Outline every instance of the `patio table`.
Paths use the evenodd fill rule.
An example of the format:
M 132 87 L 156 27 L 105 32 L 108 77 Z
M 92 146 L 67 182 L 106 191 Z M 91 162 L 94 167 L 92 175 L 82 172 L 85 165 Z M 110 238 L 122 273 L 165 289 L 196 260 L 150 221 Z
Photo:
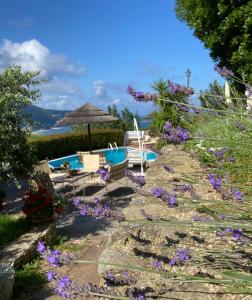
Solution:
M 74 197 L 76 194 L 76 183 L 80 180 L 89 176 L 93 175 L 93 172 L 81 172 L 76 175 L 72 176 L 65 174 L 61 176 L 55 177 L 57 178 L 52 178 L 51 180 L 54 184 L 63 183 L 67 183 L 71 184 L 73 189 L 72 190 Z M 83 190 L 83 195 L 85 195 L 85 186 Z

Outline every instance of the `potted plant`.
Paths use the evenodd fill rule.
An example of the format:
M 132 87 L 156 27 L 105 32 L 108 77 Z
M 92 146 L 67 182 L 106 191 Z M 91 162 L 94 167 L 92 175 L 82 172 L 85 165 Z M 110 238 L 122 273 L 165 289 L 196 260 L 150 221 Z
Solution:
M 43 187 L 39 186 L 37 190 L 31 190 L 23 196 L 24 201 L 24 205 L 22 209 L 24 213 L 27 217 L 32 223 L 43 223 L 54 220 L 54 213 L 53 200 L 51 196 L 47 190 Z
M 0 208 L 1 210 L 3 206 L 3 202 L 4 198 L 6 195 L 5 191 L 4 191 L 0 189 Z

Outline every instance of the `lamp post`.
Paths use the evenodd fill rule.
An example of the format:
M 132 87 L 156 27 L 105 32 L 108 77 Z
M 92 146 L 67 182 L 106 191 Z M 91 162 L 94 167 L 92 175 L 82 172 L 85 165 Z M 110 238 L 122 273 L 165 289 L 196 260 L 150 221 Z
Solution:
M 188 67 L 185 73 L 187 78 L 187 86 L 189 89 L 190 84 L 190 80 L 191 72 L 189 68 Z

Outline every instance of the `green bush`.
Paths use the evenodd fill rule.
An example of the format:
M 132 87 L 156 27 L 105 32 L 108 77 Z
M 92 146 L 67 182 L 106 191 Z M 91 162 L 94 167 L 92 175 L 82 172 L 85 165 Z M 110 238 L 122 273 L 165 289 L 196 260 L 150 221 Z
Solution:
M 83 133 L 79 132 L 74 132 L 72 133 L 68 133 L 56 135 L 46 136 L 42 136 L 30 137 L 29 141 L 33 148 L 34 152 L 39 160 L 47 159 L 52 159 L 76 153 L 76 151 L 89 151 L 88 137 L 87 132 Z M 118 146 L 122 146 L 123 142 L 124 134 L 122 130 L 107 129 L 105 130 L 95 130 L 91 132 L 92 149 L 96 149 L 107 148 L 109 143 L 116 142 Z

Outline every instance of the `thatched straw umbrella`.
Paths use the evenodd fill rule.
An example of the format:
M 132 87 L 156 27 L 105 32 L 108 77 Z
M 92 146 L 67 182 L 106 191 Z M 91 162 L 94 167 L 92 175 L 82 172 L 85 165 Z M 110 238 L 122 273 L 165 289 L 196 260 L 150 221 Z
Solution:
M 111 115 L 107 112 L 101 110 L 93 105 L 89 103 L 86 103 L 86 104 L 82 106 L 74 111 L 68 114 L 62 119 L 57 122 L 57 125 L 66 125 L 83 124 L 87 124 L 88 129 L 89 149 L 90 153 L 92 152 L 91 135 L 90 128 L 90 124 L 94 123 L 111 122 L 116 121 L 119 119 L 116 117 Z

